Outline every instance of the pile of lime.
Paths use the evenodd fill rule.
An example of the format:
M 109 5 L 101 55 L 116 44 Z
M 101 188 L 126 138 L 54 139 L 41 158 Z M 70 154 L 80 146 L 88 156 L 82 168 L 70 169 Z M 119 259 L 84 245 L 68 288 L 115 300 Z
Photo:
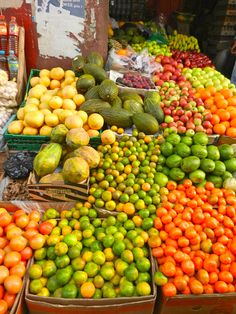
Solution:
M 90 195 L 88 199 L 89 203 L 94 205 L 97 208 L 103 208 L 110 211 L 124 212 L 129 215 L 139 212 L 142 217 L 148 217 L 155 213 L 156 208 L 160 203 L 161 186 L 164 186 L 168 180 L 157 185 L 156 168 L 158 164 L 158 156 L 160 153 L 159 139 L 147 136 L 143 133 L 138 133 L 138 130 L 133 130 L 133 136 L 124 135 L 119 141 L 117 141 L 112 145 L 102 145 L 98 147 L 101 158 L 100 163 L 98 168 L 91 171 L 90 186 Z M 143 216 L 143 211 L 145 212 Z
M 159 44 L 155 41 L 147 41 L 142 43 L 136 44 L 132 44 L 132 48 L 137 52 L 139 53 L 140 52 L 144 49 L 147 49 L 150 55 L 156 56 L 159 55 L 171 56 L 172 54 L 168 45 L 164 44 Z
M 159 156 L 157 170 L 161 181 L 169 179 L 178 182 L 186 178 L 188 178 L 196 185 L 204 186 L 207 181 L 213 182 L 216 187 L 221 188 L 225 179 L 232 177 L 232 175 L 236 170 L 236 160 L 232 146 L 228 144 L 223 144 L 218 147 L 214 145 L 208 145 L 208 136 L 204 133 L 198 132 L 196 133 L 183 136 L 173 133 L 168 135 L 160 146 L 161 153 Z
M 56 210 L 52 208 L 45 212 L 44 218 L 54 226 L 50 234 L 46 235 L 46 242 L 43 247 L 35 251 L 34 256 L 34 263 L 29 270 L 30 283 L 29 288 L 31 294 L 45 297 L 66 298 L 108 298 L 142 296 L 150 295 L 152 293 L 151 284 L 151 264 L 147 244 L 149 237 L 158 237 L 158 231 L 154 228 L 145 231 L 140 228 L 137 218 L 129 219 L 125 213 L 119 213 L 116 217 L 110 216 L 105 219 L 97 218 L 97 214 L 95 210 L 84 206 L 85 205 L 79 202 L 76 206 L 69 211 L 63 211 L 58 220 Z

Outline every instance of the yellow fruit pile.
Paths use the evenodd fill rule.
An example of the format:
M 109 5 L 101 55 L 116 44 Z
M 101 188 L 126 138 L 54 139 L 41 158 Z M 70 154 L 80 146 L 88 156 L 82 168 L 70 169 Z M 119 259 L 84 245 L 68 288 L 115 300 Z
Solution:
M 70 70 L 64 71 L 62 68 L 58 67 L 50 70 L 45 69 L 41 70 L 38 77 L 32 77 L 30 81 L 31 88 L 28 93 L 25 106 L 20 108 L 17 113 L 18 120 L 12 122 L 8 127 L 8 132 L 12 134 L 38 135 L 43 135 L 50 136 L 53 127 L 57 126 L 59 124 L 64 124 L 70 129 L 80 127 L 84 127 L 90 136 L 98 136 L 99 134 L 98 130 L 103 126 L 103 121 L 101 124 L 101 117 L 103 119 L 100 115 L 90 118 L 90 124 L 86 112 L 79 110 L 80 105 L 86 100 L 83 95 L 77 93 L 76 84 L 77 79 L 74 72 Z

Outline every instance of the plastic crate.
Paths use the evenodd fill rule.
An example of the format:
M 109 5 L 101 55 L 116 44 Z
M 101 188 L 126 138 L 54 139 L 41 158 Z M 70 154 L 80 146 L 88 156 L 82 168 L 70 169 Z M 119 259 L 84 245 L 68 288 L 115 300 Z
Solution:
M 48 143 L 50 141 L 50 137 L 48 136 L 32 135 L 14 134 L 10 134 L 7 129 L 6 129 L 4 133 L 4 138 L 7 144 L 9 150 L 22 151 L 22 150 L 29 151 L 33 151 L 38 152 L 42 144 Z M 9 120 L 7 125 L 9 125 L 12 121 L 16 120 L 16 115 L 13 115 L 11 119 Z
M 30 81 L 32 77 L 34 77 L 39 76 L 40 70 L 36 69 L 31 69 L 31 70 L 28 81 L 26 87 L 25 95 L 24 97 L 24 101 L 26 100 L 30 87 Z

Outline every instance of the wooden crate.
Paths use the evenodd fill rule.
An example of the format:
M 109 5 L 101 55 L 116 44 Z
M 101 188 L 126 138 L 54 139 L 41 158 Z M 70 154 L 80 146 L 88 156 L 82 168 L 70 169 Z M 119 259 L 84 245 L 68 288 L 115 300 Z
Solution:
M 19 27 L 19 45 L 18 60 L 19 66 L 18 70 L 17 83 L 18 93 L 16 99 L 16 100 L 19 106 L 22 103 L 25 91 L 27 79 L 26 69 L 25 50 L 25 30 L 23 27 Z

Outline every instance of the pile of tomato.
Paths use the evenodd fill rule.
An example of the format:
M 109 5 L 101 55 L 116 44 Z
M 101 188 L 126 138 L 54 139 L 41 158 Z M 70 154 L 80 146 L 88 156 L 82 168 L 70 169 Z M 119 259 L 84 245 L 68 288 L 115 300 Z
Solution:
M 229 190 L 216 188 L 212 183 L 207 182 L 205 187 L 199 187 L 193 186 L 191 180 L 186 180 L 181 184 L 177 185 L 175 182 L 169 181 L 167 185 L 169 192 L 162 204 L 156 211 L 156 217 L 154 221 L 155 228 L 159 231 L 159 241 L 148 241 L 152 248 L 152 254 L 156 257 L 159 269 L 155 276 L 155 280 L 156 284 L 162 286 L 162 291 L 165 296 L 175 296 L 177 293 L 182 294 L 204 294 L 235 292 L 236 288 L 236 202 L 235 192 Z
M 23 278 L 26 272 L 27 262 L 32 256 L 32 248 L 40 246 L 43 237 L 39 232 L 40 212 L 33 210 L 30 214 L 26 214 L 23 210 L 17 210 L 12 216 L 6 209 L 0 208 L 0 314 L 4 314 L 11 309 L 15 301 L 17 294 L 21 291 L 23 284 Z

